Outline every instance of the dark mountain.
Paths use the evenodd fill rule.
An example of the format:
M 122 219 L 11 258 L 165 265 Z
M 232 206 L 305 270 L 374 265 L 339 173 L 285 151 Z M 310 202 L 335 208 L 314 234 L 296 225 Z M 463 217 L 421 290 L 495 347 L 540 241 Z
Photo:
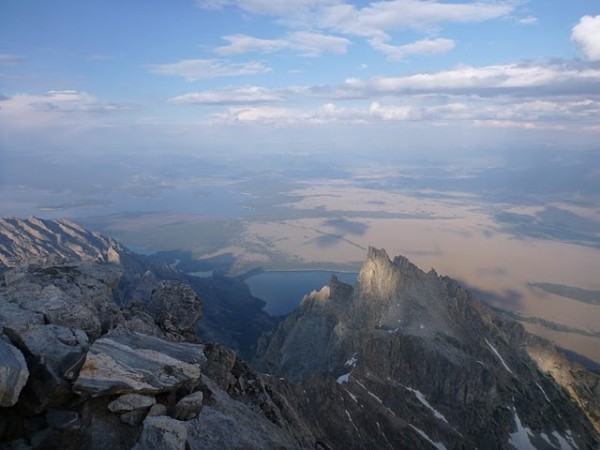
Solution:
M 600 428 L 600 378 L 561 356 L 550 343 L 529 334 L 516 322 L 501 320 L 453 280 L 420 270 L 403 257 L 390 260 L 384 251 L 371 248 L 354 287 L 340 283 L 334 278 L 328 286 L 305 297 L 300 306 L 260 343 L 253 365 L 256 369 L 300 383 L 306 399 L 295 405 L 317 431 L 316 435 L 333 448 L 478 448 L 492 449 L 597 448 Z

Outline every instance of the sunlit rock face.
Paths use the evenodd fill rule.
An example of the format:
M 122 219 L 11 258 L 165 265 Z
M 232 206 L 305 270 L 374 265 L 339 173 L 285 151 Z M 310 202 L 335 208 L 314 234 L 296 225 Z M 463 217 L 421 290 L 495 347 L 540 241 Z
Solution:
M 426 274 L 401 256 L 391 260 L 383 250 L 371 249 L 353 287 L 332 279 L 330 285 L 305 297 L 299 308 L 284 320 L 275 331 L 261 341 L 253 364 L 257 369 L 301 383 L 310 400 L 297 405 L 302 415 L 327 431 L 323 437 L 334 448 L 345 448 L 339 442 L 358 443 L 365 448 L 561 448 L 562 442 L 569 442 L 570 448 L 593 448 L 598 439 L 600 404 L 598 377 L 570 363 L 558 354 L 550 344 L 526 333 L 519 324 L 500 320 L 455 281 L 431 271 Z M 373 434 L 377 432 L 381 440 L 373 443 Z
M 33 217 L 27 219 L 11 218 L 0 218 L 0 264 L 10 267 L 22 264 L 35 264 L 46 265 L 59 264 L 71 261 L 90 261 L 120 263 L 123 254 L 127 252 L 116 240 L 85 229 L 74 223 L 66 220 L 46 220 Z

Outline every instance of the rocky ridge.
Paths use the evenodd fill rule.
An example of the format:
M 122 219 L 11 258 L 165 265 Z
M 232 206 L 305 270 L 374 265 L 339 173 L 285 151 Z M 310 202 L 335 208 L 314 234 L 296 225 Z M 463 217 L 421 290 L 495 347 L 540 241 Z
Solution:
M 69 220 L 49 220 L 30 217 L 26 219 L 14 218 L 0 218 L 0 275 L 9 268 L 34 267 L 40 270 L 64 270 L 64 266 L 86 263 L 110 263 L 114 272 L 112 294 L 116 303 L 124 308 L 124 313 L 128 314 L 140 305 L 153 307 L 155 300 L 151 299 L 152 292 L 161 290 L 160 283 L 165 280 L 176 280 L 191 286 L 196 294 L 203 297 L 203 319 L 194 331 L 201 337 L 223 343 L 247 356 L 260 335 L 276 322 L 262 310 L 263 304 L 261 300 L 252 297 L 246 285 L 241 280 L 218 276 L 210 278 L 199 278 L 181 272 L 171 265 L 154 261 L 144 256 L 135 254 L 115 240 L 99 233 L 87 230 Z M 185 306 L 182 311 L 171 311 L 167 313 L 179 317 L 185 317 Z
M 306 296 L 298 309 L 261 341 L 253 365 L 256 369 L 299 382 L 308 399 L 295 405 L 332 448 L 456 448 L 516 449 L 598 448 L 600 427 L 600 377 L 568 361 L 547 342 L 528 334 L 515 322 L 501 320 L 455 281 L 431 271 L 424 273 L 402 256 L 391 261 L 384 251 L 371 248 L 354 287 L 344 284 L 333 278 L 329 285 Z
M 230 350 L 218 344 L 200 341 L 192 332 L 201 316 L 200 300 L 189 286 L 177 281 L 162 281 L 152 294 L 152 301 L 148 306 L 138 305 L 133 309 L 121 308 L 114 302 L 112 291 L 118 283 L 120 269 L 112 263 L 89 262 L 40 268 L 36 266 L 14 268 L 6 272 L 0 287 L 0 447 L 10 449 L 138 449 L 287 448 L 291 449 L 314 448 L 317 440 L 285 399 L 274 390 L 268 377 L 256 374 Z

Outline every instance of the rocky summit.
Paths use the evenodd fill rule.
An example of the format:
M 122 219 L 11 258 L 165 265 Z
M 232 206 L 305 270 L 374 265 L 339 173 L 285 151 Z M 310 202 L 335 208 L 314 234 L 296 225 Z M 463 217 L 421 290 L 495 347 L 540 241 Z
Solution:
M 0 228 L 4 265 L 0 280 L 0 448 L 15 449 L 371 449 L 598 449 L 600 445 L 600 378 L 564 358 L 549 343 L 526 333 L 520 325 L 497 317 L 456 282 L 432 271 L 425 273 L 401 256 L 391 260 L 384 251 L 371 248 L 354 287 L 333 279 L 327 286 L 306 296 L 298 309 L 262 337 L 250 366 L 223 344 L 197 337 L 197 332 L 207 315 L 200 290 L 174 271 L 152 268 L 116 242 L 95 234 L 96 244 L 70 254 L 63 247 L 77 248 L 72 240 L 55 237 L 66 233 L 55 221 L 44 221 L 33 231 L 29 229 L 40 219 L 10 220 L 10 231 Z M 80 229 L 77 239 L 92 243 L 87 231 Z M 110 247 L 120 255 L 118 261 L 107 257 Z
M 426 274 L 400 255 L 391 261 L 385 251 L 371 248 L 354 287 L 346 285 L 333 278 L 328 286 L 305 297 L 299 308 L 285 319 L 276 330 L 263 338 L 253 362 L 255 369 L 298 382 L 302 390 L 301 400 L 295 406 L 320 438 L 333 448 L 394 449 L 398 448 L 573 449 L 597 448 L 600 428 L 600 388 L 599 377 L 568 361 L 547 342 L 526 333 L 520 324 L 499 319 L 454 280 L 438 276 L 433 269 Z

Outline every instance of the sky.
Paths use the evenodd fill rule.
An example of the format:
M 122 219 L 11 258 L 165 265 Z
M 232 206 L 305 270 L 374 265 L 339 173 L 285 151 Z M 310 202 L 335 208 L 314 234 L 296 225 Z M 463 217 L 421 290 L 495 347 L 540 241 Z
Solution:
M 509 0 L 503 1 L 415 0 L 359 1 L 337 0 L 84 0 L 0 0 L 0 156 L 29 154 L 44 157 L 65 155 L 223 152 L 373 150 L 423 151 L 433 149 L 450 152 L 471 146 L 596 147 L 600 137 L 600 2 L 596 0 Z

